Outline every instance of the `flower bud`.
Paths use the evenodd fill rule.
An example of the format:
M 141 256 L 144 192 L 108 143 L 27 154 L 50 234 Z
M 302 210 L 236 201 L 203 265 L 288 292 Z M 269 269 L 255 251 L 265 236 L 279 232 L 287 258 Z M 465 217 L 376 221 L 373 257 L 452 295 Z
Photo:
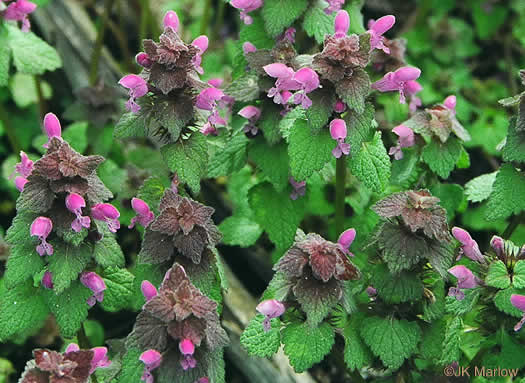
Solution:
M 163 21 L 163 24 L 165 28 L 171 27 L 175 32 L 178 32 L 179 24 L 180 24 L 178 16 L 176 12 L 171 10 L 165 14 Z
M 135 57 L 137 64 L 145 68 L 150 68 L 152 64 L 152 63 L 147 53 L 143 52 L 139 52 Z
M 342 37 L 346 36 L 350 26 L 350 18 L 348 13 L 344 10 L 340 10 L 336 15 L 334 24 L 335 34 L 336 37 Z
M 147 301 L 148 301 L 157 295 L 157 290 L 155 286 L 150 282 L 146 280 L 144 280 L 141 284 L 141 289 L 142 293 L 146 300 Z
M 53 289 L 54 286 L 52 280 L 52 275 L 50 271 L 46 271 L 43 276 L 42 281 L 41 279 L 42 286 L 46 288 L 47 289 Z

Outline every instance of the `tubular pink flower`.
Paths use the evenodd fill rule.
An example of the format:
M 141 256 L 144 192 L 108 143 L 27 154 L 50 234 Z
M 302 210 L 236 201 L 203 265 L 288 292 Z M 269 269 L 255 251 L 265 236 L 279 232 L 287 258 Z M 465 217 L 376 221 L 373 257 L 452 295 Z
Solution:
M 398 69 L 394 72 L 390 72 L 386 74 L 381 80 L 377 81 L 372 84 L 372 88 L 377 90 L 381 92 L 394 91 L 399 91 L 400 95 L 400 103 L 402 104 L 406 103 L 406 94 L 410 91 L 407 88 L 407 82 L 412 81 L 418 79 L 421 73 L 420 69 L 413 67 L 403 67 Z M 408 85 L 409 88 L 412 85 Z
M 183 356 L 183 358 L 180 362 L 181 366 L 185 371 L 196 367 L 197 363 L 196 359 L 193 356 L 195 350 L 195 346 L 190 339 L 184 339 L 179 342 L 179 349 Z
M 249 105 L 241 109 L 238 113 L 241 117 L 248 119 L 248 123 L 244 125 L 243 131 L 247 134 L 254 136 L 258 133 L 258 129 L 256 123 L 259 119 L 261 114 L 261 110 L 255 106 Z
M 97 301 L 102 303 L 104 296 L 104 291 L 106 290 L 106 286 L 104 280 L 98 275 L 94 272 L 83 272 L 80 277 L 80 281 L 84 286 L 88 288 L 93 292 L 92 296 L 88 298 L 87 302 L 90 307 L 94 306 Z
M 171 10 L 167 12 L 166 13 L 163 20 L 164 29 L 165 28 L 171 28 L 176 32 L 178 32 L 180 22 L 177 13 Z
M 343 113 L 346 109 L 346 104 L 340 99 L 338 99 L 335 104 L 334 107 L 334 111 L 337 113 Z
M 512 305 L 518 309 L 519 310 L 523 312 L 523 316 L 521 320 L 515 325 L 514 330 L 515 331 L 519 331 L 525 323 L 525 297 L 524 295 L 512 294 L 510 300 Z
M 490 242 L 490 245 L 493 249 L 498 257 L 499 257 L 500 259 L 504 252 L 504 239 L 498 236 L 493 236 Z
M 27 179 L 21 176 L 17 176 L 15 179 L 15 187 L 21 192 L 22 192 L 25 186 L 28 181 Z
M 47 243 L 47 238 L 51 232 L 53 227 L 52 221 L 49 218 L 40 216 L 35 219 L 32 223 L 30 229 L 30 235 L 38 237 L 41 243 L 35 248 L 40 256 L 48 255 L 52 255 L 54 250 L 51 244 Z
M 150 282 L 146 280 L 143 280 L 141 284 L 141 289 L 142 293 L 146 300 L 147 301 L 148 301 L 157 295 L 157 290 L 155 286 Z
M 193 40 L 191 44 L 199 49 L 199 52 L 193 57 L 192 62 L 196 70 L 199 74 L 203 74 L 204 72 L 203 68 L 201 67 L 202 59 L 202 55 L 208 48 L 209 41 L 207 36 L 203 35 L 202 35 Z
M 25 152 L 21 151 L 20 154 L 21 162 L 16 164 L 15 167 L 15 172 L 16 172 L 21 176 L 25 178 L 27 178 L 31 173 L 33 169 L 34 162 L 31 160 L 29 158 Z
M 27 16 L 31 13 L 34 12 L 37 7 L 36 4 L 26 0 L 17 0 L 8 5 L 4 12 L 3 17 L 5 20 L 22 21 L 22 26 L 21 30 L 24 32 L 28 32 L 30 29 L 30 22 Z
M 285 306 L 280 301 L 273 299 L 265 300 L 258 304 L 255 310 L 265 316 L 263 323 L 263 327 L 266 332 L 271 329 L 271 319 L 276 318 L 282 315 L 285 311 Z
M 346 230 L 339 236 L 338 243 L 342 251 L 347 255 L 354 256 L 350 251 L 349 253 L 349 248 L 353 242 L 356 236 L 356 230 L 352 228 Z
M 469 233 L 465 230 L 461 228 L 457 227 L 453 227 L 452 232 L 453 236 L 461 243 L 461 250 L 457 260 L 461 258 L 462 254 L 464 254 L 470 259 L 477 262 L 485 262 L 484 256 L 480 251 L 477 242 L 473 240 Z
M 91 350 L 94 354 L 93 358 L 91 362 L 90 374 L 93 374 L 97 368 L 105 368 L 110 366 L 111 364 L 111 360 L 110 362 L 107 355 L 107 351 L 108 351 L 106 347 L 93 347 L 95 348 L 91 348 Z
M 292 80 L 299 84 L 298 90 L 300 90 L 294 94 L 294 104 L 301 104 L 302 108 L 308 109 L 312 104 L 311 99 L 306 95 L 319 87 L 320 83 L 319 78 L 316 72 L 309 68 L 301 68 L 293 76 Z
M 150 68 L 152 64 L 152 63 L 147 53 L 143 52 L 139 52 L 135 57 L 137 64 L 145 68 Z
M 243 51 L 244 54 L 256 52 L 257 50 L 256 46 L 250 42 L 245 42 L 242 47 Z
M 66 355 L 67 354 L 71 352 L 75 352 L 80 351 L 80 347 L 75 343 L 70 343 L 67 347 L 65 351 Z
M 155 219 L 154 213 L 150 209 L 147 203 L 140 199 L 136 198 L 132 198 L 131 205 L 133 209 L 137 214 L 136 216 L 132 218 L 131 223 L 128 227 L 130 229 L 134 227 L 137 222 L 144 227 L 146 227 Z
M 409 128 L 403 125 L 397 125 L 392 131 L 399 137 L 398 142 L 396 146 L 390 148 L 389 153 L 391 155 L 393 155 L 396 160 L 403 158 L 403 153 L 401 149 L 404 148 L 413 146 L 415 143 L 415 137 L 413 131 Z
M 292 27 L 288 28 L 287 28 L 283 34 L 281 40 L 289 42 L 291 44 L 292 44 L 296 41 L 295 40 L 296 29 Z
M 213 87 L 218 88 L 223 84 L 224 80 L 221 78 L 215 78 L 208 80 L 208 82 L 207 83 Z
M 405 87 L 405 91 L 406 95 L 410 97 L 409 109 L 412 113 L 416 111 L 418 107 L 422 105 L 422 102 L 420 98 L 415 96 L 416 93 L 420 92 L 423 88 L 417 81 L 413 80 L 409 81 L 407 81 Z
M 290 199 L 295 200 L 296 200 L 300 197 L 304 196 L 306 192 L 306 181 L 302 181 L 298 182 L 292 177 L 289 178 L 289 183 L 290 183 L 293 189 L 290 195 Z
M 52 275 L 50 271 L 46 271 L 43 276 L 41 282 L 42 286 L 46 288 L 47 289 L 53 289 L 54 286 L 52 280 Z
M 444 106 L 455 114 L 456 113 L 456 109 L 455 111 L 457 101 L 456 96 L 452 95 L 450 95 L 444 100 L 443 104 Z
M 383 53 L 390 54 L 389 48 L 384 45 L 384 39 L 383 34 L 393 27 L 396 18 L 392 15 L 388 15 L 380 18 L 376 21 L 369 23 L 369 30 L 367 31 L 370 35 L 370 40 L 371 50 L 376 49 L 384 50 Z
M 44 118 L 44 124 L 43 122 L 45 132 L 49 139 L 47 143 L 42 146 L 47 149 L 49 144 L 52 137 L 56 137 L 61 138 L 61 125 L 59 120 L 55 114 L 51 113 L 47 113 Z
M 148 86 L 145 80 L 141 77 L 137 75 L 131 74 L 127 75 L 120 79 L 119 84 L 125 88 L 129 90 L 129 99 L 126 103 L 126 109 L 134 113 L 138 113 L 142 107 L 136 103 L 136 99 L 142 97 L 148 93 Z
M 457 288 L 451 287 L 449 290 L 449 296 L 455 296 L 458 301 L 464 299 L 464 294 L 460 289 L 469 289 L 477 287 L 480 285 L 480 280 L 466 267 L 462 265 L 458 265 L 449 269 L 448 272 L 457 278 Z
M 248 13 L 257 9 L 261 7 L 264 1 L 260 0 L 232 0 L 230 3 L 233 7 L 240 10 L 240 19 L 245 23 L 243 24 L 249 25 L 253 23 L 252 17 L 248 15 Z
M 141 380 L 147 383 L 153 383 L 154 381 L 153 375 L 150 373 L 155 369 L 161 365 L 162 359 L 162 355 L 156 350 L 151 349 L 144 352 L 140 355 L 139 360 L 143 362 L 145 366 Z
M 324 12 L 329 15 L 333 13 L 333 12 L 337 12 L 341 9 L 345 2 L 345 0 L 326 0 L 327 4 L 328 2 L 328 7 L 324 9 Z
M 89 216 L 82 216 L 82 208 L 86 207 L 85 201 L 83 197 L 76 193 L 70 193 L 66 198 L 65 202 L 66 208 L 76 216 L 75 220 L 71 224 L 72 229 L 76 232 L 80 232 L 84 228 L 90 228 L 91 220 Z
M 334 37 L 339 38 L 346 36 L 350 26 L 350 18 L 348 13 L 344 10 L 339 10 L 335 18 L 334 26 L 335 32 Z
M 330 122 L 330 132 L 331 136 L 337 143 L 336 147 L 332 151 L 333 156 L 336 158 L 340 158 L 343 154 L 347 156 L 350 152 L 350 144 L 344 142 L 347 136 L 347 130 L 345 121 L 341 119 L 335 119 Z
M 196 102 L 196 107 L 200 109 L 212 111 L 217 105 L 217 101 L 221 100 L 224 96 L 224 92 L 222 90 L 212 87 L 203 90 L 198 96 Z
M 118 219 L 120 216 L 120 214 L 116 208 L 110 204 L 105 203 L 101 203 L 96 205 L 91 208 L 91 215 L 94 219 L 106 222 L 108 227 L 109 231 L 115 233 L 120 227 L 120 223 Z

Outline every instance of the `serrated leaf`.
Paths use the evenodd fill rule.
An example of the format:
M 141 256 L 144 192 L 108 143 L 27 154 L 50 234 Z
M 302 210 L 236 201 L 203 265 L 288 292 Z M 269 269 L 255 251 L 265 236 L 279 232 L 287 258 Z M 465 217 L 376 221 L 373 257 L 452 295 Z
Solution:
M 213 178 L 223 176 L 227 176 L 240 169 L 246 163 L 246 148 L 248 141 L 247 137 L 243 133 L 239 133 L 229 139 L 224 146 L 216 149 L 208 164 L 208 177 Z
M 289 170 L 289 158 L 286 145 L 282 143 L 278 145 L 268 146 L 262 139 L 256 139 L 249 148 L 249 158 L 256 164 L 258 169 L 262 172 L 262 178 L 267 180 L 272 183 L 276 190 L 281 191 L 288 186 Z
M 298 374 L 306 370 L 316 363 L 320 362 L 330 351 L 334 343 L 335 334 L 334 330 L 328 323 L 324 323 L 317 327 L 312 328 L 307 323 L 290 323 L 282 332 L 282 339 L 284 346 L 284 352 L 288 357 L 292 366 Z
M 27 281 L 17 285 L 12 289 L 8 289 L 1 284 L 0 289 L 0 319 L 0 341 L 3 342 L 15 335 L 19 334 L 23 335 L 29 331 L 42 326 L 49 313 L 47 306 L 39 290 L 34 288 L 31 281 Z
M 126 181 L 128 173 L 125 169 L 121 169 L 115 162 L 110 159 L 107 159 L 98 167 L 97 172 L 98 175 L 102 181 L 113 194 L 117 194 L 122 191 Z
M 151 177 L 146 179 L 141 187 L 138 192 L 137 197 L 145 201 L 152 210 L 156 215 L 158 212 L 158 207 L 161 199 L 165 191 L 166 187 L 166 180 L 162 179 L 158 177 Z
M 417 350 L 417 346 L 421 337 L 421 331 L 416 322 L 410 322 L 406 320 L 399 320 L 392 318 L 387 318 L 371 317 L 364 320 L 361 329 L 361 335 L 365 342 L 370 348 L 374 354 L 380 358 L 385 366 L 393 369 L 397 369 L 403 364 L 404 360 L 408 358 Z
M 116 312 L 128 307 L 130 304 L 131 298 L 133 295 L 133 284 L 135 276 L 125 269 L 121 269 L 115 267 L 111 267 L 104 270 L 102 276 L 107 288 L 104 292 L 104 298 L 102 304 L 103 309 L 110 312 Z
M 336 13 L 334 12 L 329 15 L 324 11 L 326 4 L 321 0 L 319 0 L 314 3 L 316 4 L 308 9 L 305 14 L 303 23 L 303 27 L 308 36 L 315 38 L 316 42 L 319 44 L 323 43 L 325 35 L 334 33 L 334 22 Z
M 485 283 L 489 286 L 496 287 L 494 288 L 504 289 L 510 286 L 510 277 L 507 271 L 505 264 L 500 260 L 496 260 L 490 264 L 487 274 L 485 278 Z
M 309 127 L 314 134 L 326 126 L 331 117 L 336 100 L 335 95 L 327 89 L 322 88 L 308 94 L 312 101 L 312 106 L 306 110 L 305 114 L 307 121 Z
M 447 213 L 447 217 L 449 222 L 455 217 L 457 211 L 461 205 L 464 200 L 463 194 L 463 189 L 460 185 L 456 184 L 448 183 L 437 183 L 429 187 L 432 195 L 440 199 L 440 205 L 445 209 Z
M 512 164 L 505 163 L 497 174 L 493 185 L 493 189 L 488 201 L 488 205 L 486 217 L 491 220 L 506 218 L 513 214 L 518 214 L 525 209 L 525 175 L 515 169 Z
M 493 185 L 497 175 L 497 171 L 491 173 L 485 174 L 474 178 L 465 184 L 465 193 L 469 201 L 474 202 L 481 202 L 487 199 L 490 195 L 493 189 Z
M 6 284 L 7 288 L 11 288 L 41 272 L 44 267 L 44 258 L 39 256 L 36 250 L 37 242 L 33 240 L 29 237 L 31 224 L 36 216 L 29 214 L 17 214 L 6 234 L 6 241 L 9 245 L 9 256 L 7 260 L 7 269 L 4 275 L 4 280 Z
M 60 331 L 60 335 L 64 338 L 73 338 L 88 315 L 88 311 L 89 307 L 86 300 L 92 295 L 91 291 L 76 280 L 65 290 L 60 295 L 51 290 L 46 291 L 46 298 L 49 309 L 54 315 Z
M 188 140 L 179 140 L 178 142 L 167 145 L 161 148 L 162 154 L 171 170 L 177 172 L 181 182 L 187 183 L 194 193 L 199 193 L 200 189 L 200 179 L 205 177 L 207 172 L 208 156 L 206 137 L 202 134 L 198 132 L 194 132 Z
M 265 103 L 262 112 L 261 117 L 258 122 L 258 127 L 263 133 L 265 140 L 271 145 L 278 143 L 281 139 L 281 133 L 279 128 L 281 118 L 279 106 L 273 103 Z
M 0 29 L 0 87 L 7 86 L 8 84 L 10 60 L 11 56 L 11 51 L 8 42 L 8 33 L 7 28 L 2 26 Z
M 338 281 L 333 278 L 326 283 L 322 283 L 315 279 L 316 278 L 301 278 L 293 288 L 294 294 L 302 309 L 306 313 L 307 319 L 307 323 L 312 327 L 316 327 L 330 312 L 339 301 L 342 295 L 342 290 Z
M 86 149 L 88 144 L 87 136 L 88 122 L 77 122 L 68 126 L 64 131 L 61 137 L 70 144 L 73 149 L 80 153 L 84 153 L 85 149 Z
M 316 135 L 313 135 L 307 125 L 306 121 L 302 120 L 297 120 L 290 132 L 288 152 L 290 159 L 290 166 L 292 175 L 296 181 L 302 181 L 306 179 L 316 172 L 321 170 L 333 157 L 331 151 L 336 146 L 334 141 L 330 136 L 328 129 L 322 130 Z
M 366 71 L 361 68 L 355 68 L 351 76 L 344 79 L 335 85 L 337 94 L 347 104 L 349 108 L 354 110 L 358 114 L 362 114 L 365 109 L 365 100 L 370 91 L 371 87 L 370 79 Z
M 512 287 L 506 288 L 508 289 L 501 290 L 496 294 L 493 300 L 494 304 L 500 311 L 518 318 L 520 318 L 523 316 L 523 312 L 519 310 L 511 304 L 510 299 L 512 294 L 516 294 L 525 295 L 525 289 L 519 289 Z
M 235 215 L 225 219 L 218 227 L 223 235 L 222 243 L 233 246 L 249 247 L 255 243 L 264 230 L 255 222 L 249 218 Z
M 298 125 L 300 120 L 306 121 L 306 110 L 301 107 L 296 107 L 291 110 L 280 120 L 279 125 L 279 130 L 283 138 L 289 143 L 289 137 L 293 128 L 294 128 L 297 123 Z
M 514 267 L 513 272 L 512 281 L 512 285 L 516 288 L 525 288 L 525 260 L 518 260 Z
M 265 331 L 262 323 L 265 317 L 261 314 L 257 314 L 250 322 L 242 334 L 240 340 L 241 344 L 249 354 L 264 358 L 265 357 L 270 357 L 279 350 L 281 343 L 280 329 L 281 325 L 280 321 L 277 317 L 271 320 L 271 328 L 269 331 Z
M 121 249 L 114 236 L 109 234 L 105 234 L 103 238 L 95 243 L 94 246 L 93 255 L 97 264 L 104 268 L 111 267 L 123 267 L 125 263 L 124 255 Z
M 398 303 L 411 301 L 415 301 L 421 299 L 423 291 L 423 285 L 417 275 L 412 273 L 404 272 L 394 275 L 390 274 L 386 265 L 380 265 L 374 269 L 371 280 L 372 285 L 376 288 L 379 296 L 388 303 Z
M 461 335 L 463 328 L 463 323 L 461 317 L 452 317 L 447 324 L 447 328 L 445 333 L 445 337 L 443 341 L 443 346 L 441 359 L 440 364 L 449 364 L 456 361 L 459 361 L 461 354 L 460 349 L 461 339 Z
M 422 152 L 422 158 L 424 162 L 428 164 L 431 170 L 442 178 L 447 178 L 455 167 L 461 154 L 461 144 L 459 140 L 451 137 L 444 143 L 442 143 L 437 140 L 433 140 L 425 146 Z
M 304 11 L 308 5 L 307 0 L 296 0 L 292 1 L 284 0 L 265 0 L 262 10 L 262 15 L 265 23 L 265 27 L 271 37 L 275 37 L 284 31 L 284 29 L 290 26 Z
M 515 117 L 510 121 L 506 143 L 503 149 L 503 160 L 510 162 L 514 161 L 516 162 L 525 163 L 525 131 L 521 130 L 518 130 L 517 123 Z
M 472 289 L 463 289 L 465 296 L 463 300 L 459 300 L 454 296 L 446 296 L 446 311 L 457 316 L 465 314 L 471 312 L 474 308 L 480 296 L 480 288 L 474 288 Z
M 423 358 L 434 364 L 438 363 L 441 357 L 442 351 L 442 346 L 446 329 L 446 320 L 440 320 L 429 325 L 423 328 L 423 335 L 422 340 L 419 347 L 419 352 Z
M 351 146 L 351 154 L 353 155 L 358 152 L 363 142 L 373 141 L 375 131 L 374 126 L 374 121 L 375 111 L 373 105 L 370 103 L 366 103 L 363 113 L 358 113 L 353 110 L 349 110 L 346 114 L 344 118 L 347 125 L 348 135 L 348 140 Z
M 267 287 L 262 296 L 261 300 L 274 299 L 281 301 L 285 301 L 290 291 L 294 284 L 295 283 L 291 281 L 281 272 L 276 272 Z
M 347 366 L 351 370 L 358 370 L 371 362 L 372 357 L 369 350 L 359 334 L 358 330 L 361 323 L 355 320 L 353 316 L 351 321 L 346 325 L 343 331 L 343 336 L 345 341 L 344 354 L 344 360 Z
M 427 321 L 433 321 L 443 316 L 445 312 L 445 283 L 441 278 L 436 280 L 430 288 L 431 291 L 434 296 L 435 301 L 431 301 L 425 300 L 423 308 L 423 319 Z
M 77 247 L 70 244 L 61 242 L 57 243 L 53 243 L 54 250 L 54 254 L 48 257 L 49 270 L 53 276 L 54 291 L 59 294 L 69 287 L 72 281 L 78 278 L 79 273 L 83 271 L 91 259 L 92 249 L 89 245 L 83 244 Z
M 18 71 L 24 73 L 37 75 L 42 74 L 46 71 L 53 71 L 62 66 L 62 62 L 56 50 L 41 39 L 32 32 L 23 33 L 17 26 L 11 25 L 6 25 L 8 32 L 8 43 L 12 52 L 14 64 Z
M 122 360 L 122 369 L 119 374 L 116 380 L 117 383 L 140 382 L 142 375 L 144 371 L 144 363 L 139 360 L 140 354 L 141 356 L 141 351 L 135 348 L 128 348 Z
M 390 159 L 381 139 L 381 132 L 376 132 L 372 141 L 362 143 L 361 148 L 353 152 L 350 158 L 350 167 L 352 174 L 358 178 L 368 189 L 379 194 L 383 193 L 388 184 L 391 173 L 391 166 Z
M 261 90 L 258 81 L 258 77 L 252 73 L 247 73 L 237 78 L 225 89 L 225 93 L 233 98 L 237 101 L 242 102 L 249 102 L 257 99 Z
M 145 118 L 141 114 L 137 114 L 129 112 L 122 115 L 115 127 L 114 134 L 114 138 L 144 137 L 145 137 L 146 131 Z
M 297 228 L 303 217 L 305 204 L 304 198 L 300 198 L 293 202 L 286 191 L 279 193 L 268 183 L 262 183 L 252 188 L 249 193 L 249 199 L 251 208 L 254 214 L 254 219 L 268 234 L 272 242 L 280 249 L 287 249 L 293 242 Z

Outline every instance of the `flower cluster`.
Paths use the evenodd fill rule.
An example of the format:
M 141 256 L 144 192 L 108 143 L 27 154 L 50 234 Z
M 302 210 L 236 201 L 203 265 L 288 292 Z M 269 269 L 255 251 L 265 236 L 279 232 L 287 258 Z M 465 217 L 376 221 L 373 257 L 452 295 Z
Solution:
M 166 369 L 171 368 L 177 370 L 176 375 L 181 376 L 188 370 L 198 369 L 198 376 L 207 376 L 207 353 L 211 352 L 228 344 L 228 337 L 221 325 L 217 311 L 217 303 L 210 299 L 192 284 L 183 267 L 176 263 L 166 274 L 158 292 L 148 284 L 143 284 L 146 300 L 142 311 L 137 318 L 134 329 L 128 338 L 128 342 L 148 351 L 142 354 L 141 359 L 145 365 L 143 379 L 147 382 L 153 382 L 151 371 L 160 365 L 161 361 L 165 362 Z
M 308 109 L 312 104 L 312 100 L 306 95 L 317 89 L 320 85 L 319 78 L 316 72 L 309 68 L 302 68 L 295 72 L 293 69 L 281 63 L 273 63 L 264 66 L 264 70 L 269 77 L 276 78 L 275 86 L 268 90 L 268 97 L 271 97 L 275 103 L 285 105 L 290 101 L 297 105 L 300 104 L 303 108 Z M 295 90 L 295 93 L 290 92 Z
M 196 264 L 200 263 L 203 254 L 206 248 L 215 246 L 220 241 L 221 235 L 211 219 L 214 209 L 187 198 L 180 196 L 170 189 L 167 189 L 164 194 L 160 203 L 159 214 L 146 229 L 141 252 L 139 256 L 141 260 L 153 263 L 161 263 L 171 258 L 174 253 L 175 249 L 182 255 Z
M 25 370 L 20 380 L 21 383 L 29 383 L 66 382 L 85 383 L 90 381 L 90 376 L 99 368 L 104 368 L 110 366 L 111 364 L 107 357 L 107 349 L 104 347 L 96 347 L 89 350 L 82 350 L 74 343 L 68 346 L 63 354 L 47 349 L 37 349 L 33 351 L 34 359 L 28 362 Z
M 204 135 L 217 135 L 218 133 L 216 126 L 226 126 L 226 121 L 219 115 L 219 109 L 224 107 L 228 104 L 229 100 L 222 90 L 214 87 L 210 87 L 203 90 L 198 96 L 196 100 L 196 107 L 202 110 L 211 111 L 211 112 L 201 130 Z
M 21 30 L 24 32 L 28 32 L 31 26 L 28 15 L 34 12 L 38 5 L 34 3 L 27 0 L 14 0 L 8 4 L 7 3 L 7 8 L 0 12 L 0 16 L 5 20 L 18 21 L 22 22 L 22 26 Z M 5 1 L 10 1 L 8 0 L 2 0 Z

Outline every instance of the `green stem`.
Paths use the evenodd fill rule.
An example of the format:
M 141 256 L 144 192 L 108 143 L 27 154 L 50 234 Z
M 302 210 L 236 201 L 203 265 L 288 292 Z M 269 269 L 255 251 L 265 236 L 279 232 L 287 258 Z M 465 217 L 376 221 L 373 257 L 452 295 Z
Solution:
M 77 333 L 77 338 L 78 344 L 81 349 L 88 349 L 91 347 L 90 342 L 86 334 L 83 323 L 80 327 L 80 328 Z
M 209 21 L 211 13 L 211 0 L 205 0 L 206 2 L 205 4 L 204 13 L 201 20 L 200 31 L 200 35 L 205 35 L 209 24 Z
M 94 48 L 92 52 L 90 67 L 89 83 L 91 87 L 92 86 L 96 85 L 97 80 L 98 76 L 98 72 L 99 64 L 102 53 L 104 37 L 106 29 L 108 19 L 112 8 L 113 0 L 104 0 L 104 9 L 103 13 L 101 17 L 101 24 L 98 29 Z
M 218 7 L 216 22 L 214 32 L 214 38 L 215 40 L 219 40 L 221 30 L 223 26 L 225 12 L 225 8 L 226 4 L 224 1 L 219 1 L 219 9 Z
M 47 110 L 45 101 L 42 88 L 40 77 L 35 75 L 33 78 L 34 78 L 35 86 L 37 93 L 40 116 L 40 119 L 43 120 Z
M 338 234 L 344 231 L 344 226 L 345 197 L 346 169 L 346 161 L 344 155 L 336 160 L 336 191 L 335 210 L 336 208 L 335 217 L 335 226 L 337 235 Z
M 502 235 L 503 238 L 508 239 L 510 238 L 515 230 L 519 225 L 522 221 L 525 221 L 525 213 L 522 212 L 522 213 L 515 215 L 512 217 L 510 222 L 504 231 Z
M 21 146 L 11 124 L 6 111 L 2 103 L 0 103 L 0 120 L 3 124 L 8 140 L 12 149 L 12 152 L 17 153 L 21 150 Z
M 147 28 L 149 23 L 149 19 L 148 0 L 139 0 L 141 10 L 140 14 L 140 18 L 139 35 L 140 44 L 142 44 L 142 40 L 144 40 L 147 36 Z M 142 48 L 140 45 L 139 50 Z

